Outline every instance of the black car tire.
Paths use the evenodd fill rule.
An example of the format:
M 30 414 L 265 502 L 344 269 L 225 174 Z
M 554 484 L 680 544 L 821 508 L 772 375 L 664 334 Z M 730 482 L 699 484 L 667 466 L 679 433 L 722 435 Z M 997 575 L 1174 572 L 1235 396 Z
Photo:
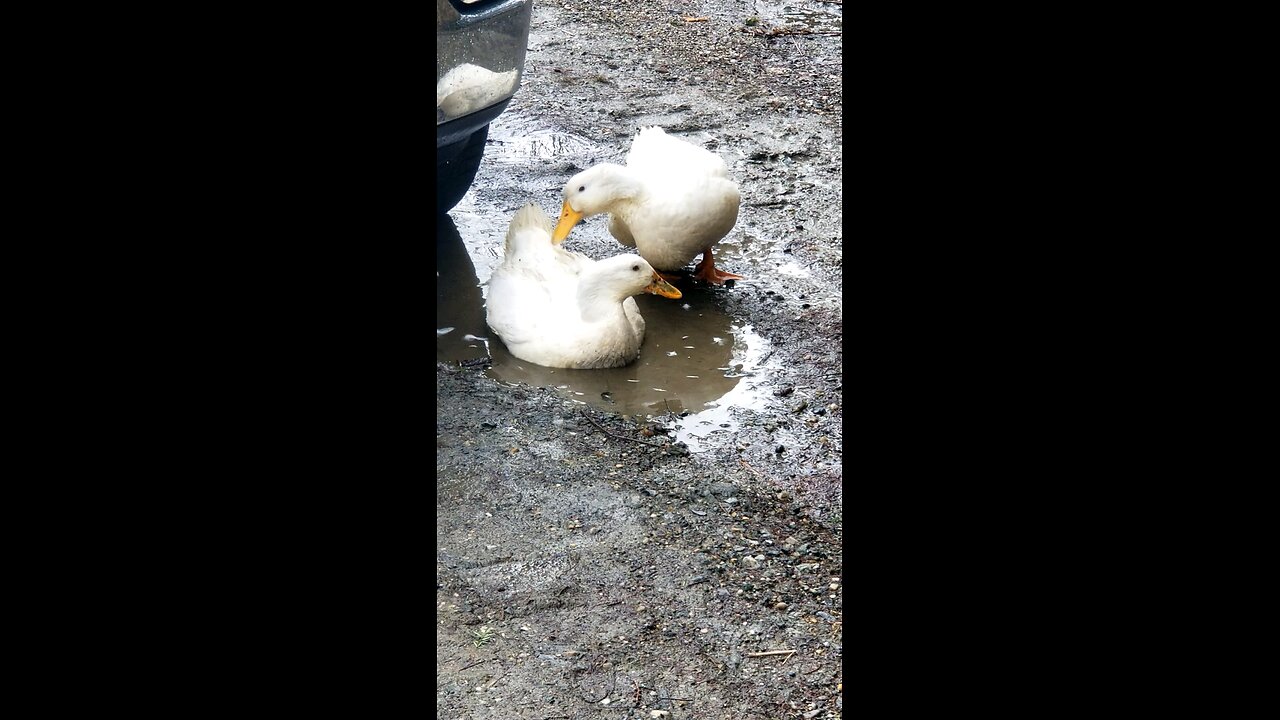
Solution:
M 485 125 L 461 142 L 438 149 L 437 170 L 437 216 L 444 216 L 461 200 L 471 185 L 483 157 L 489 126 Z

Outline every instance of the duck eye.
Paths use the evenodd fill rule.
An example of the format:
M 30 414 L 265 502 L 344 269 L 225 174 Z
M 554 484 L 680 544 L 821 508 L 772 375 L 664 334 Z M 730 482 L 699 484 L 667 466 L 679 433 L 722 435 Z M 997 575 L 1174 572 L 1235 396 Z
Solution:
M 579 191 L 580 192 L 584 192 L 585 190 L 585 186 L 580 186 Z
M 635 271 L 639 271 L 640 268 L 638 264 L 636 264 L 632 266 L 632 270 Z

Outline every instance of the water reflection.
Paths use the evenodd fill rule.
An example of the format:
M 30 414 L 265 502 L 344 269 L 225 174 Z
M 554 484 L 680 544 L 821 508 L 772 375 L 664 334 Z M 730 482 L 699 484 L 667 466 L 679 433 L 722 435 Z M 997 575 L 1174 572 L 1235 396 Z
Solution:
M 484 341 L 471 340 L 467 337 L 487 337 L 488 330 L 484 319 L 483 298 L 474 267 L 452 218 L 446 215 L 438 221 L 436 230 L 437 338 L 437 361 L 465 361 L 488 356 Z
M 496 162 L 527 163 L 532 159 L 543 160 L 560 156 L 585 157 L 599 152 L 597 146 L 587 139 L 580 136 L 547 128 L 540 120 L 526 116 L 517 110 L 511 110 L 504 115 L 501 123 L 495 122 L 491 127 L 489 138 L 490 145 L 486 150 L 486 158 Z
M 739 429 L 739 422 L 732 412 L 733 408 L 761 408 L 772 390 L 763 371 L 772 352 L 767 343 L 753 332 L 750 326 L 735 327 L 735 333 L 741 340 L 736 346 L 727 372 L 741 379 L 726 395 L 705 405 L 705 409 L 682 418 L 675 425 L 677 439 L 686 443 L 690 450 L 695 452 L 705 448 L 705 442 L 714 435 L 731 435 Z

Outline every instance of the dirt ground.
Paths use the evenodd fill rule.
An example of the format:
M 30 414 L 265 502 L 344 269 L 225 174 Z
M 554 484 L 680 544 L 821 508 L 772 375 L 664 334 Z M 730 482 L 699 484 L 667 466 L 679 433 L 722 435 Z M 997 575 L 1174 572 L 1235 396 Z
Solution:
M 536 0 L 524 82 L 508 111 L 514 123 L 527 116 L 603 149 L 516 169 L 487 157 L 474 182 L 475 203 L 505 220 L 529 199 L 555 212 L 562 183 L 575 172 L 600 161 L 620 159 L 638 127 L 654 123 L 723 155 L 742 191 L 742 208 L 723 267 L 750 280 L 715 292 L 718 304 L 771 343 L 772 392 L 761 406 L 736 410 L 740 431 L 695 454 L 673 440 L 669 418 L 640 420 L 582 407 L 549 388 L 511 387 L 486 376 L 482 367 L 437 363 L 437 718 L 840 718 L 842 710 L 842 362 L 841 247 L 842 112 L 840 4 L 829 0 L 796 2 L 629 0 L 613 3 Z M 598 257 L 620 251 L 598 224 L 573 231 L 574 249 Z M 785 262 L 804 268 L 802 273 L 769 272 Z M 490 136 L 498 149 L 503 137 L 500 117 Z

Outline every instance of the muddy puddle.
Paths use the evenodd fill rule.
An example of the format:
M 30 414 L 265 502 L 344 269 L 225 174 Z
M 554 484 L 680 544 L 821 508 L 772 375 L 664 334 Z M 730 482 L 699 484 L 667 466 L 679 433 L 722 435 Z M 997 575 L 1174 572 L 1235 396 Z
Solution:
M 486 159 L 502 163 L 525 165 L 531 161 L 544 160 L 560 156 L 583 158 L 601 154 L 600 148 L 588 139 L 569 133 L 554 131 L 535 119 L 513 110 L 505 113 L 498 122 L 492 123 L 485 152 Z
M 770 26 L 778 27 L 795 32 L 825 32 L 838 33 L 842 28 L 842 4 L 820 0 L 802 0 L 778 2 L 774 0 L 756 0 L 755 7 L 760 19 Z
M 474 187 L 437 228 L 437 356 L 442 362 L 490 362 L 486 374 L 504 383 L 555 388 L 572 401 L 621 415 L 672 420 L 678 438 L 694 452 L 704 449 L 713 435 L 736 432 L 735 408 L 760 408 L 773 387 L 766 382 L 772 349 L 748 322 L 725 311 L 727 293 L 756 292 L 749 280 L 732 289 L 712 289 L 688 281 L 677 283 L 685 296 L 678 301 L 644 294 L 635 298 L 647 328 L 639 360 L 623 368 L 588 370 L 547 368 L 514 358 L 484 324 L 484 283 L 502 261 L 502 245 L 510 219 L 518 205 L 495 208 L 492 200 L 478 201 Z M 545 169 L 565 161 L 585 168 L 598 162 L 623 162 L 627 142 L 621 150 L 549 127 L 543 119 L 510 110 L 491 126 L 485 158 L 499 169 L 500 194 L 543 203 L 543 209 L 554 213 L 560 189 L 542 173 L 511 178 L 504 169 L 538 164 Z M 786 239 L 746 221 L 717 245 L 717 264 L 751 278 L 769 274 L 800 278 L 811 274 L 785 250 Z M 625 251 L 607 232 L 604 219 L 589 219 L 575 231 L 570 248 L 598 258 Z M 738 175 L 751 157 L 714 133 L 676 132 L 680 136 L 722 154 Z
M 714 433 L 732 433 L 737 427 L 731 409 L 759 407 L 770 388 L 765 386 L 762 372 L 771 353 L 768 343 L 747 324 L 731 317 L 723 309 L 716 293 L 733 292 L 682 282 L 683 298 L 676 300 L 649 295 L 635 297 L 647 327 L 639 360 L 623 368 L 587 370 L 544 367 L 514 358 L 488 328 L 484 318 L 484 282 L 501 260 L 501 244 L 508 218 L 491 221 L 467 210 L 466 202 L 437 225 L 437 362 L 491 362 L 486 373 L 505 383 L 555 388 L 571 400 L 609 412 L 643 418 L 660 417 L 675 421 L 677 437 L 696 453 Z

